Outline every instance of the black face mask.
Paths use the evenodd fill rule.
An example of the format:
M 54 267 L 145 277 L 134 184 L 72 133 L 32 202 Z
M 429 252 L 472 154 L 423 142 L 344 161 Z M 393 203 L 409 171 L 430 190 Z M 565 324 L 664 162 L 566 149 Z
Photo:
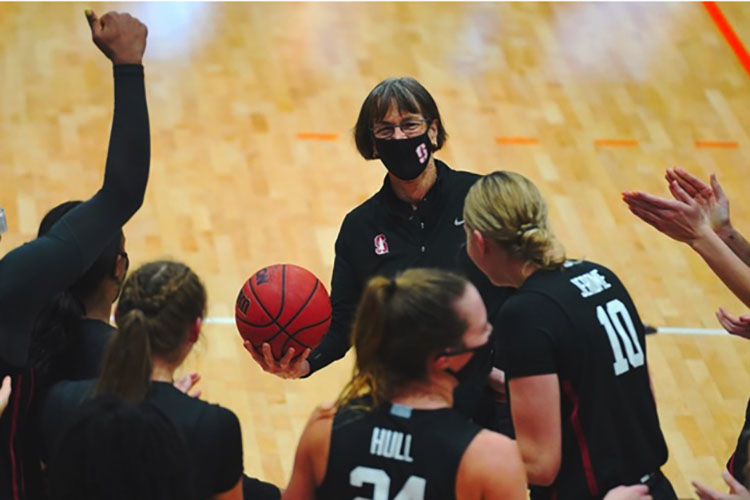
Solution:
M 402 180 L 413 180 L 423 173 L 426 168 L 432 151 L 432 145 L 427 132 L 419 136 L 397 140 L 395 139 L 383 139 L 375 138 L 375 143 L 379 157 L 390 173 Z
M 463 354 L 469 352 L 474 352 L 471 358 L 460 370 L 454 370 L 450 368 L 443 369 L 445 372 L 453 376 L 461 384 L 475 377 L 480 376 L 485 377 L 490 368 L 488 364 L 491 360 L 492 347 L 489 341 L 488 343 L 472 348 L 467 348 L 443 353 L 442 356 L 453 356 Z

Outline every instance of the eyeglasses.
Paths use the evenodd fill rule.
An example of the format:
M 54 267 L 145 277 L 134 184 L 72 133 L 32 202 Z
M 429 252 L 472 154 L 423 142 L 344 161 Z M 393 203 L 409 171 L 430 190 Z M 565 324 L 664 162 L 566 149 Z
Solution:
M 469 353 L 469 352 L 474 353 L 486 347 L 488 343 L 487 342 L 478 346 L 468 347 L 465 346 L 457 349 L 446 350 L 440 353 L 439 356 L 448 357 L 457 356 L 462 354 Z
M 391 139 L 394 135 L 396 128 L 400 129 L 407 137 L 412 137 L 424 133 L 428 119 L 410 119 L 399 124 L 401 125 L 380 124 L 370 128 L 376 138 L 381 139 Z

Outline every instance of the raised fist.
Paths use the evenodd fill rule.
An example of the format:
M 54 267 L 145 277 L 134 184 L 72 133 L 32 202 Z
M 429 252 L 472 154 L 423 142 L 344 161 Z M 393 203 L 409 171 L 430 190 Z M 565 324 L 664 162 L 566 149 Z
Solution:
M 147 27 L 137 19 L 126 13 L 108 12 L 100 18 L 91 10 L 86 10 L 86 16 L 90 26 L 93 40 L 96 45 L 115 65 L 128 64 L 141 64 L 143 55 L 146 47 Z

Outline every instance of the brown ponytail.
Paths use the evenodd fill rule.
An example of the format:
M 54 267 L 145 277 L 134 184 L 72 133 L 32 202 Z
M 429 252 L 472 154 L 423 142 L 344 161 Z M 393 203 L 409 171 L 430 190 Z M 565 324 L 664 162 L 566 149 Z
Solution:
M 119 331 L 112 340 L 103 363 L 104 368 L 97 387 L 97 394 L 112 393 L 118 394 L 128 401 L 137 402 L 143 399 L 149 386 L 152 369 L 151 349 L 148 332 L 148 322 L 144 313 L 138 309 L 133 309 L 118 317 L 117 323 Z
M 438 351 L 460 346 L 461 338 L 467 327 L 467 322 L 456 313 L 455 304 L 464 294 L 468 283 L 464 278 L 449 272 L 432 269 L 410 269 L 391 279 L 380 276 L 372 278 L 365 289 L 354 320 L 351 339 L 356 355 L 356 360 L 352 377 L 339 396 L 338 403 L 341 407 L 368 395 L 367 401 L 357 405 L 371 408 L 392 397 L 404 384 L 426 379 L 429 357 Z
M 109 346 L 97 387 L 97 394 L 112 393 L 118 394 L 131 402 L 137 402 L 143 399 L 148 391 L 153 367 L 153 358 L 157 357 L 172 362 L 179 361 L 191 326 L 196 319 L 205 315 L 206 299 L 205 288 L 193 271 L 182 263 L 168 261 L 159 261 L 143 265 L 129 276 L 123 287 L 116 313 L 118 331 Z

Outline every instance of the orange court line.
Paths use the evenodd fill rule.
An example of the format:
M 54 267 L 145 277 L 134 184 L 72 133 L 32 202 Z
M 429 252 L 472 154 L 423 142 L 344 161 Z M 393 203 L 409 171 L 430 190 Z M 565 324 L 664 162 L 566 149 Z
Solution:
M 734 149 L 738 149 L 738 143 L 733 141 L 695 141 L 695 148 L 711 148 Z
M 338 139 L 338 134 L 330 133 L 299 132 L 301 133 L 297 133 L 297 139 L 304 140 L 334 141 Z
M 528 137 L 496 137 L 495 142 L 501 145 L 535 145 L 539 143 L 538 138 Z
M 740 63 L 750 76 L 750 55 L 724 16 L 718 5 L 713 1 L 704 1 L 703 5 L 708 12 L 712 19 L 723 36 L 734 52 Z
M 625 147 L 634 147 L 638 145 L 638 141 L 631 139 L 598 139 L 593 142 L 596 147 L 606 146 Z

